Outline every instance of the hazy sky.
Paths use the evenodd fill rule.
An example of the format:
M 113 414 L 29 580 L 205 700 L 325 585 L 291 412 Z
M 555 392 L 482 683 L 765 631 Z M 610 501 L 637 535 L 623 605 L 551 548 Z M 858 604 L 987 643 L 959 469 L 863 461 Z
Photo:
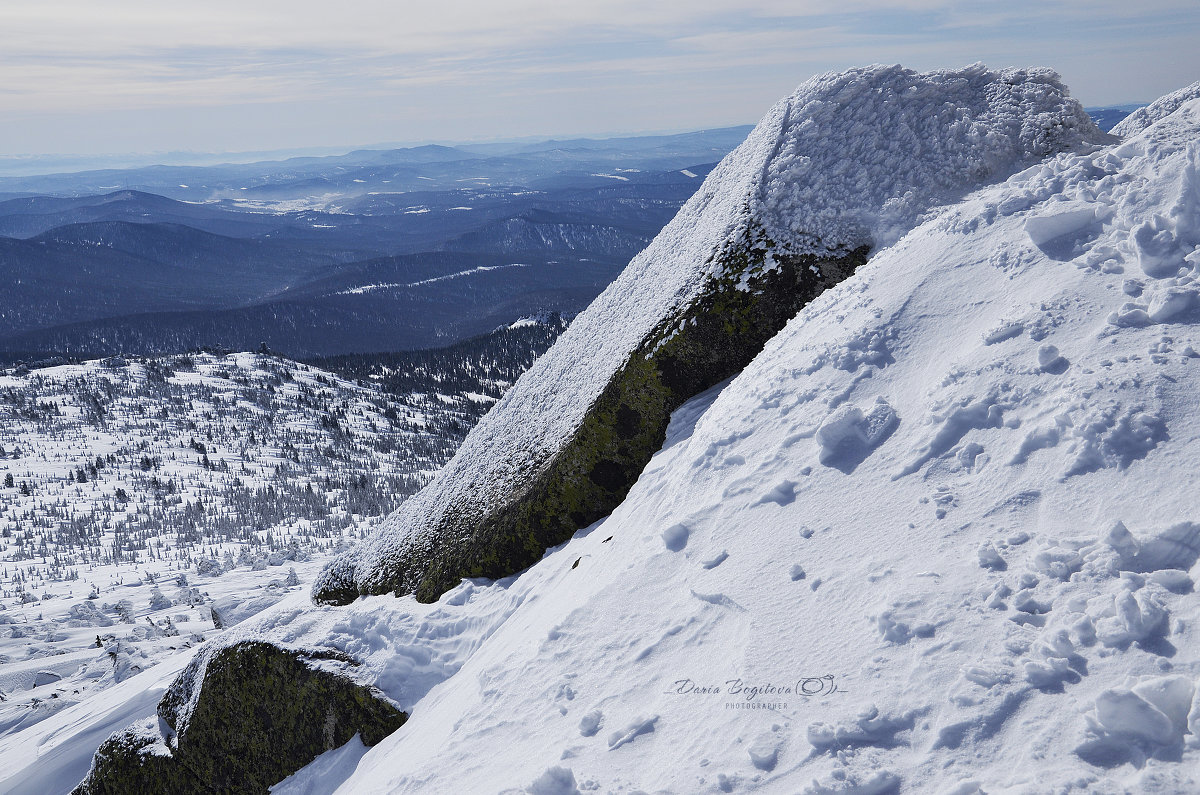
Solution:
M 945 2 L 941 0 L 599 0 L 544 2 L 528 0 L 441 0 L 417 4 L 392 0 L 37 0 L 0 4 L 0 154 L 141 152 L 175 150 L 224 151 L 397 142 L 486 140 L 510 137 L 692 129 L 755 122 L 775 100 L 815 73 L 881 61 L 927 70 L 982 61 L 991 66 L 1047 65 L 1058 70 L 1085 106 L 1147 100 L 1200 79 L 1200 2 L 1190 0 L 1013 0 L 1009 2 Z

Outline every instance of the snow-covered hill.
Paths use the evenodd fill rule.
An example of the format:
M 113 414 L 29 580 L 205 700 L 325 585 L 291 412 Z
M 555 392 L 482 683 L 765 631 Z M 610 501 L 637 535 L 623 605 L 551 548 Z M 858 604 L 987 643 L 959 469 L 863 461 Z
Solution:
M 220 643 L 251 639 L 341 651 L 360 661 L 357 674 L 410 715 L 405 725 L 369 750 L 356 740 L 319 758 L 272 792 L 408 793 L 744 792 L 797 793 L 1193 792 L 1200 788 L 1200 598 L 1194 589 L 1200 548 L 1200 151 L 1200 99 L 1191 99 L 1120 141 L 1061 154 L 923 215 L 846 280 L 807 305 L 742 373 L 677 409 L 660 449 L 619 507 L 518 575 L 498 581 L 467 580 L 432 604 L 374 595 L 339 607 L 313 607 L 297 592 L 227 633 Z M 88 743 L 122 720 L 153 716 L 153 703 L 80 704 L 0 747 L 17 765 L 0 787 L 42 792 L 68 781 L 51 756 L 73 737 Z M 152 720 L 139 729 L 150 753 L 168 754 L 172 739 Z

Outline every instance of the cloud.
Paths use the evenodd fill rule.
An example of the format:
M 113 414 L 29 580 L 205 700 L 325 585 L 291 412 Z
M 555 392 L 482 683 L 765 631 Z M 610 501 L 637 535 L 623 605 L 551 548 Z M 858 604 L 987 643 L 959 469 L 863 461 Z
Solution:
M 513 134 L 516 120 L 492 99 L 500 93 L 519 106 L 528 133 L 568 130 L 560 109 L 563 96 L 579 96 L 578 120 L 600 118 L 630 129 L 688 126 L 702 117 L 752 121 L 775 99 L 815 72 L 869 62 L 902 62 L 918 68 L 957 66 L 979 59 L 997 65 L 1038 63 L 1077 70 L 1076 90 L 1131 91 L 1145 77 L 1145 98 L 1196 79 L 1183 74 L 1194 60 L 1187 47 L 1172 53 L 1177 37 L 1200 27 L 1200 10 L 1193 0 L 1119 0 L 1016 0 L 1006 3 L 935 0 L 674 0 L 591 0 L 587 3 L 451 0 L 417 5 L 379 0 L 209 0 L 203 4 L 164 0 L 46 0 L 0 4 L 0 112 L 21 117 L 22 129 L 0 131 L 0 149 L 41 141 L 37 119 L 102 113 L 183 114 L 207 107 L 227 123 L 249 105 L 305 107 L 337 102 L 350 140 L 364 142 L 388 128 L 397 132 L 386 137 L 428 136 L 436 128 L 455 138 L 452 117 Z M 427 118 L 388 116 L 379 106 L 384 102 L 409 108 L 424 101 Z M 490 109 L 489 119 L 451 103 Z M 270 133 L 265 119 L 246 136 Z M 684 96 L 694 103 L 707 98 L 706 109 L 682 105 Z M 357 123 L 356 117 L 378 119 L 376 128 Z M 1122 101 L 1138 97 L 1113 95 L 1098 101 Z

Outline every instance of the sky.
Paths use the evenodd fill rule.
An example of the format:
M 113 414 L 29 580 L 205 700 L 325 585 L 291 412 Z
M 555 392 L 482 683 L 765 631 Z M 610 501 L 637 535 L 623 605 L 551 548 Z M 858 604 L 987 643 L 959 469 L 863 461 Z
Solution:
M 1040 65 L 1057 69 L 1085 106 L 1143 102 L 1200 79 L 1200 4 L 1193 0 L 1015 0 L 1003 3 L 932 0 L 593 0 L 581 3 L 522 0 L 446 0 L 419 4 L 392 0 L 104 0 L 41 0 L 0 5 L 0 157 L 57 153 L 218 152 L 425 142 L 455 142 L 685 130 L 753 123 L 775 102 L 813 74 L 872 63 L 900 63 L 915 69 L 955 68 L 980 60 L 992 67 Z

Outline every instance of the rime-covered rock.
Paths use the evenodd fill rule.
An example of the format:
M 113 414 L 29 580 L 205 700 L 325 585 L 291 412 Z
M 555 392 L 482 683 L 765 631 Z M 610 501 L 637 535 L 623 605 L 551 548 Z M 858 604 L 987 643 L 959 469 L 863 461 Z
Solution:
M 579 529 L 605 516 L 619 504 L 663 440 L 670 412 L 696 394 L 738 373 L 806 302 L 855 271 L 873 249 L 892 244 L 931 208 L 1052 154 L 1106 138 L 1048 69 L 990 71 L 977 64 L 961 70 L 919 74 L 898 66 L 875 66 L 816 76 L 770 110 L 739 148 L 725 158 L 675 218 L 468 436 L 458 454 L 423 491 L 402 505 L 363 546 L 333 563 L 313 586 L 318 602 L 346 603 L 360 594 L 413 593 L 430 602 L 465 577 L 504 577 L 526 568 Z

